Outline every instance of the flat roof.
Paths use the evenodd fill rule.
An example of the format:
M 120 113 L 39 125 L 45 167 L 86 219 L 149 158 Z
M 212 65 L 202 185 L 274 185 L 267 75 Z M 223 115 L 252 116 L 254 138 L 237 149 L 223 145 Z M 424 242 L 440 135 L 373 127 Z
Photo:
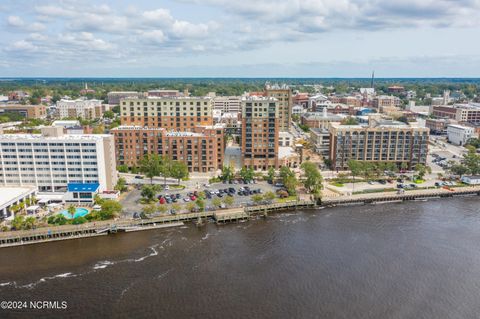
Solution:
M 9 203 L 11 201 L 16 199 L 20 197 L 24 197 L 35 191 L 36 191 L 36 187 L 33 186 L 29 187 L 27 186 L 23 187 L 17 186 L 19 187 L 0 187 L 0 207 L 4 205 Z

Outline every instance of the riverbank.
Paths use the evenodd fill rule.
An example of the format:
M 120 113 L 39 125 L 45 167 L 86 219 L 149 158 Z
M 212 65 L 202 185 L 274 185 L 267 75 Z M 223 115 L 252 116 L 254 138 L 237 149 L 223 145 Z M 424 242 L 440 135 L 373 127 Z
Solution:
M 211 219 L 218 224 L 222 224 L 247 220 L 256 216 L 266 216 L 277 211 L 304 209 L 313 209 L 321 207 L 331 207 L 343 205 L 358 205 L 382 203 L 393 203 L 407 201 L 413 201 L 462 196 L 480 196 L 480 186 L 474 187 L 465 187 L 454 189 L 446 189 L 442 188 L 434 189 L 414 190 L 403 193 L 376 193 L 324 198 L 318 203 L 311 201 L 298 201 L 290 202 L 213 211 L 162 216 L 149 219 L 136 220 L 124 219 L 92 223 L 75 226 L 71 225 L 43 228 L 27 231 L 13 231 L 0 233 L 0 248 L 55 241 L 100 236 L 121 232 L 130 232 L 180 226 L 184 223 L 192 221 L 202 224 L 204 220 Z

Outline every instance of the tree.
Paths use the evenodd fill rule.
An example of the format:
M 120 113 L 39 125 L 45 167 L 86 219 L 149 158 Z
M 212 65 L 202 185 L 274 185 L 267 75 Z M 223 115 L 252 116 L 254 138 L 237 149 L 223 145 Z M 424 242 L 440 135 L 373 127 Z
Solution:
M 282 179 L 282 181 L 289 195 L 295 195 L 296 193 L 296 188 L 298 185 L 298 181 L 296 177 L 294 172 L 288 167 L 286 166 L 282 166 L 280 170 L 280 175 Z
M 181 205 L 177 203 L 173 203 L 171 206 L 171 209 L 176 213 L 180 211 L 181 209 Z
M 358 121 L 353 117 L 350 116 L 346 118 L 341 121 L 341 125 L 358 125 Z
M 252 201 L 256 204 L 260 203 L 263 200 L 263 196 L 259 194 L 255 194 L 251 197 L 252 199 Z
M 467 146 L 468 151 L 464 156 L 462 161 L 463 163 L 468 169 L 469 174 L 476 175 L 480 174 L 480 155 L 476 153 L 476 149 L 471 146 Z
M 159 213 L 160 212 L 161 214 L 165 214 L 168 210 L 168 207 L 165 205 L 159 205 L 161 206 L 156 206 L 156 207 Z
M 157 211 L 157 207 L 158 208 L 156 203 L 149 203 L 151 204 L 144 205 L 142 209 L 142 212 L 148 215 L 151 214 L 155 213 Z
M 230 206 L 234 204 L 234 198 L 230 196 L 227 196 L 223 198 L 223 201 L 226 206 Z
M 28 230 L 29 229 L 33 229 L 36 225 L 36 221 L 35 217 L 31 216 L 26 218 L 24 223 L 23 228 L 24 229 Z
M 75 212 L 76 214 L 76 210 L 75 206 L 71 205 L 67 208 L 67 212 L 70 214 L 71 218 L 74 218 Z
M 101 210 L 99 213 L 99 216 L 101 220 L 106 220 L 111 219 L 117 216 L 121 213 L 122 209 L 122 205 L 118 202 L 113 200 L 105 200 L 102 205 Z
M 151 155 L 147 155 L 141 159 L 140 164 L 139 170 L 147 176 L 151 180 L 151 184 L 153 184 L 153 177 L 158 176 L 162 173 L 162 160 L 159 155 L 153 154 L 149 154 Z
M 113 111 L 109 110 L 107 111 L 103 114 L 104 119 L 105 118 L 112 119 L 115 117 L 115 113 Z
M 254 179 L 254 172 L 253 168 L 242 167 L 242 168 L 239 174 L 240 174 L 241 178 L 245 181 L 250 181 Z
M 409 167 L 408 163 L 406 162 L 402 162 L 401 165 L 401 169 L 404 171 L 408 169 Z
M 313 193 L 315 196 L 319 196 L 320 191 L 323 187 L 323 178 L 316 164 L 315 164 L 311 162 L 304 162 L 301 166 L 302 169 L 306 178 L 304 181 L 304 185 L 306 189 Z
M 100 205 L 102 204 L 104 200 L 101 198 L 99 194 L 95 194 L 94 199 L 94 204 L 96 205 Z
M 205 199 L 206 197 L 206 195 L 204 191 L 200 191 L 199 193 L 198 191 L 198 196 L 196 196 L 200 199 Z
M 119 179 L 118 177 L 117 183 L 114 188 L 114 189 L 119 191 L 121 192 L 125 192 L 127 189 L 126 182 L 125 178 L 121 177 Z
M 234 177 L 234 171 L 232 166 L 223 166 L 222 168 L 222 172 L 220 178 L 223 182 L 230 182 Z
M 177 179 L 178 183 L 179 186 L 180 184 L 180 180 L 183 179 L 188 178 L 189 174 L 188 167 L 184 162 L 178 161 L 173 161 L 170 170 L 170 176 Z
M 219 198 L 213 198 L 212 201 L 212 205 L 216 207 L 220 207 L 222 203 L 221 199 Z
M 187 210 L 187 211 L 191 212 L 196 208 L 196 204 L 194 202 L 190 202 L 185 205 L 185 206 Z
M 153 200 L 154 200 L 156 194 L 153 187 L 149 185 L 143 185 L 141 192 L 141 196 L 148 202 L 150 202 Z
M 196 204 L 200 211 L 204 211 L 205 209 L 205 201 L 203 199 L 199 198 L 196 200 Z
M 269 191 L 265 193 L 264 196 L 265 200 L 269 201 L 273 201 L 276 197 L 276 195 L 271 191 Z
M 14 228 L 16 230 L 21 230 L 23 226 L 24 221 L 24 217 L 19 215 L 17 216 L 15 216 L 11 223 L 12 228 Z
M 351 173 L 353 182 L 353 188 L 354 190 L 355 182 L 355 177 L 360 175 L 362 171 L 362 164 L 358 161 L 350 159 L 351 160 L 348 160 L 347 164 Z
M 126 165 L 121 165 L 117 166 L 117 168 L 118 172 L 123 173 L 128 173 L 128 166 Z
M 273 182 L 275 178 L 275 169 L 274 167 L 270 167 L 268 170 L 267 177 L 267 181 L 271 183 L 273 183 Z
M 428 167 L 422 164 L 417 164 L 415 167 L 415 172 L 416 170 L 418 179 L 423 180 L 426 173 L 428 172 L 430 173 L 431 171 L 432 170 Z
M 452 174 L 460 176 L 460 177 L 464 175 L 465 174 L 467 174 L 469 170 L 468 169 L 465 165 L 456 163 L 450 166 L 449 170 Z

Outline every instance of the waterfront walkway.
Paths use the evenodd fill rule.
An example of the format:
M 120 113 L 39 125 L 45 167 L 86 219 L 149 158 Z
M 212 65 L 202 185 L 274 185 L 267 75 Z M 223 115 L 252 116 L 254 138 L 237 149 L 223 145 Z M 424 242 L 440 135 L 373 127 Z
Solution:
M 0 248 L 13 246 L 79 238 L 99 236 L 120 232 L 128 232 L 162 228 L 183 225 L 184 222 L 194 221 L 203 225 L 203 220 L 210 219 L 219 224 L 247 220 L 257 215 L 266 217 L 269 213 L 284 210 L 310 209 L 319 207 L 316 202 L 307 200 L 302 200 L 283 203 L 279 203 L 221 210 L 161 216 L 148 219 L 125 219 L 88 223 L 80 225 L 69 225 L 37 228 L 33 230 L 0 232 Z M 323 198 L 319 204 L 324 207 L 342 205 L 365 204 L 388 202 L 395 202 L 413 200 L 421 200 L 431 198 L 436 198 L 462 196 L 480 196 L 480 186 L 474 187 L 464 187 L 453 189 L 446 189 L 442 188 L 407 191 L 403 193 L 392 192 L 350 195 L 351 196 L 327 197 Z

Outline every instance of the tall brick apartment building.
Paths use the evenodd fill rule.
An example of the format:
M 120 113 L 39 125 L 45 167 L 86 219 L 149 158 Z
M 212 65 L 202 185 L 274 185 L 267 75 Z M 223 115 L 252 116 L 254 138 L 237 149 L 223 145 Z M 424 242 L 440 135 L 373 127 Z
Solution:
M 213 125 L 213 114 L 212 99 L 207 97 L 169 97 L 124 98 L 120 100 L 121 126 L 110 131 L 115 137 L 116 156 L 118 165 L 136 166 L 145 155 L 156 154 L 167 156 L 173 160 L 178 160 L 186 163 L 190 172 L 211 172 L 221 168 L 223 163 L 225 143 L 224 138 L 224 127 L 220 125 Z
M 257 97 L 253 96 L 242 99 L 242 148 L 243 158 L 245 166 L 254 168 L 256 170 L 265 170 L 271 167 L 278 168 L 278 142 L 280 129 L 278 100 L 272 97 Z

